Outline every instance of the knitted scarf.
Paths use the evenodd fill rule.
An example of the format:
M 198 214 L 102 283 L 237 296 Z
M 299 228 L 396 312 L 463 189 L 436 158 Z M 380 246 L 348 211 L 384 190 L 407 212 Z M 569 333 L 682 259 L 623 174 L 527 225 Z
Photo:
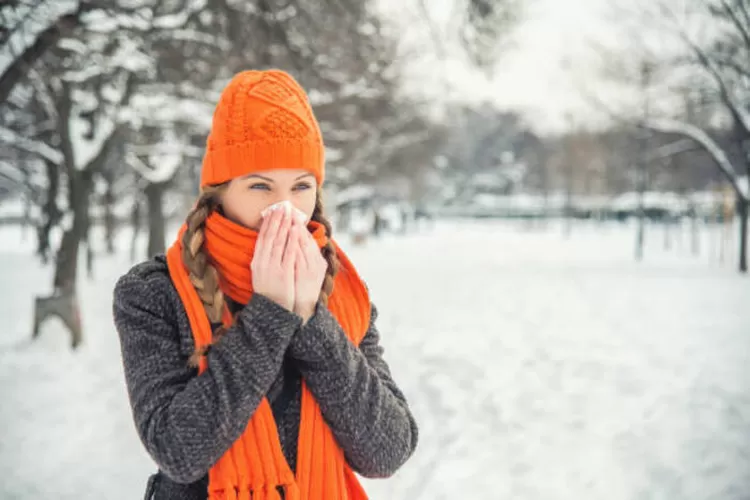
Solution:
M 280 500 L 278 487 L 284 490 L 286 500 L 359 500 L 367 497 L 323 417 L 319 406 L 303 379 L 296 476 L 292 472 L 283 454 L 275 421 L 268 400 L 264 397 L 242 434 L 209 471 L 208 499 L 213 500 Z M 239 304 L 246 304 L 252 296 L 252 279 L 250 267 L 258 233 L 238 225 L 214 212 L 207 218 L 204 231 L 204 250 L 220 275 L 220 289 Z M 353 343 L 358 345 L 366 333 L 370 319 L 370 306 L 367 291 L 350 261 L 334 243 L 340 265 L 327 306 Z M 191 282 L 182 258 L 182 237 L 187 227 L 183 226 L 176 241 L 167 252 L 168 271 L 184 304 L 197 348 L 211 343 L 212 331 L 201 301 Z M 321 248 L 328 240 L 325 229 L 320 223 L 310 222 L 308 228 Z M 225 309 L 223 322 L 227 327 L 232 321 L 230 312 Z M 200 374 L 207 368 L 206 357 L 202 357 L 199 369 Z

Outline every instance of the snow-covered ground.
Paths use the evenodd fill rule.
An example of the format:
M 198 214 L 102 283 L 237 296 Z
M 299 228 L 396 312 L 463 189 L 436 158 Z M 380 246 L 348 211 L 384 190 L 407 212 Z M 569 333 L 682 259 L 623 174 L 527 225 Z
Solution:
M 718 264 L 716 239 L 704 232 L 701 257 L 690 257 L 687 235 L 665 253 L 661 231 L 648 231 L 645 262 L 632 262 L 633 230 L 627 227 L 577 225 L 567 241 L 558 228 L 542 231 L 507 222 L 442 222 L 432 229 L 402 237 L 391 236 L 356 247 L 342 241 L 368 283 L 381 313 L 379 323 L 387 358 L 421 425 L 418 452 L 392 480 L 364 482 L 373 499 L 680 499 L 745 499 L 750 497 L 750 278 L 739 276 L 731 266 Z M 46 325 L 38 342 L 28 343 L 32 320 L 32 294 L 48 292 L 51 270 L 39 267 L 14 229 L 0 229 L 0 315 L 6 323 L 0 338 L 0 462 L 2 499 L 141 499 L 146 479 L 154 468 L 135 434 L 123 384 L 117 339 L 111 320 L 111 289 L 116 278 L 127 269 L 126 253 L 98 260 L 94 281 L 81 281 L 86 339 L 78 352 L 68 351 L 68 339 L 56 320 Z

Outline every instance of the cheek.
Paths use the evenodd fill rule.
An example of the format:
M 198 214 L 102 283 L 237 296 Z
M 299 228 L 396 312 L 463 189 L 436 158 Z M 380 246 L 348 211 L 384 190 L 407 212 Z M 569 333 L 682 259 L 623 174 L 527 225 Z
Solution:
M 244 196 L 238 196 L 233 198 L 230 203 L 225 203 L 224 209 L 226 214 L 231 220 L 251 229 L 258 230 L 262 222 L 260 214 L 266 203 L 259 197 L 249 193 Z
M 298 196 L 294 204 L 296 208 L 304 212 L 308 216 L 308 220 L 311 217 L 315 207 L 316 197 L 316 192 L 313 188 L 305 191 Z

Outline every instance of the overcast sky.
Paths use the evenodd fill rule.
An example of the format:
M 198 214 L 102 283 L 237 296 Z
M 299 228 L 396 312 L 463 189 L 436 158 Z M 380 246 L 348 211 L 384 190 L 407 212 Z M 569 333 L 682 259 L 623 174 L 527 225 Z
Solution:
M 559 130 L 567 125 L 569 116 L 584 124 L 594 119 L 590 105 L 581 97 L 580 81 L 596 82 L 596 68 L 591 65 L 590 43 L 597 40 L 612 39 L 611 26 L 607 24 L 608 0 L 529 0 L 525 21 L 517 29 L 515 35 L 515 47 L 500 60 L 494 79 L 490 83 L 466 64 L 451 55 L 446 61 L 427 55 L 409 65 L 412 89 L 438 97 L 450 92 L 453 96 L 472 101 L 487 99 L 504 106 L 523 110 L 536 127 L 543 132 Z M 421 44 L 428 54 L 431 44 L 426 23 L 420 21 L 419 0 L 379 0 L 388 17 L 407 31 L 404 43 L 408 45 Z M 444 25 L 451 13 L 452 0 L 426 0 L 433 22 L 439 27 Z M 446 77 L 450 84 L 426 84 L 427 80 L 439 83 L 441 75 Z

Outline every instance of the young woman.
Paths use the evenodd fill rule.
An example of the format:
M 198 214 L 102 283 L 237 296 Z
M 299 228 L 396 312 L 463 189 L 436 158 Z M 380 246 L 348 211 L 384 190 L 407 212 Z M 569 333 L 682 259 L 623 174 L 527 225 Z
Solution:
M 224 89 L 215 112 L 202 167 L 200 196 L 168 253 L 136 266 L 119 280 L 114 291 L 114 317 L 121 344 L 126 381 L 137 432 L 160 470 L 148 480 L 146 499 L 330 500 L 367 498 L 355 475 L 384 478 L 393 474 L 412 454 L 417 442 L 417 426 L 403 395 L 391 377 L 375 325 L 377 313 L 355 268 L 331 237 L 331 227 L 323 213 L 321 186 L 324 180 L 324 149 L 320 130 L 304 91 L 287 73 L 273 70 L 241 72 Z

